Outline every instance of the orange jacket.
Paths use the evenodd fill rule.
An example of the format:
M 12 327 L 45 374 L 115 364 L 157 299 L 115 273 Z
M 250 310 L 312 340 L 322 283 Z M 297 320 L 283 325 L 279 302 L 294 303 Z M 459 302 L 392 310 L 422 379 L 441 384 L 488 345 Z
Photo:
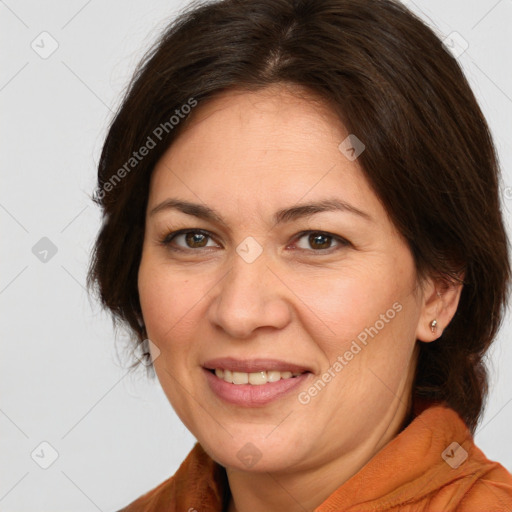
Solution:
M 475 445 L 471 435 L 465 424 L 455 411 L 442 405 L 431 405 L 413 419 L 411 423 L 386 445 L 359 471 L 343 484 L 313 512 L 399 512 L 512 512 L 512 476 L 500 463 L 489 461 Z M 210 458 L 197 442 L 175 475 L 118 512 L 224 512 L 229 496 L 229 488 L 225 469 Z

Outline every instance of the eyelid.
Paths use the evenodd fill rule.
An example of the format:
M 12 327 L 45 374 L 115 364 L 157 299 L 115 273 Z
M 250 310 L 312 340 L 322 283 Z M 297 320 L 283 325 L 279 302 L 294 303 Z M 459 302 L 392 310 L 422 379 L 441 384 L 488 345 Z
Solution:
M 199 249 L 211 249 L 211 247 L 190 248 L 184 247 L 172 247 L 171 242 L 177 237 L 184 234 L 193 233 L 198 233 L 207 237 L 211 240 L 220 245 L 216 240 L 212 233 L 206 230 L 198 228 L 185 228 L 169 232 L 158 241 L 163 245 L 171 250 L 189 252 L 199 252 Z M 293 238 L 292 243 L 295 243 L 303 237 L 310 234 L 315 234 L 327 236 L 338 242 L 338 246 L 331 247 L 327 249 L 316 250 L 312 249 L 305 249 L 299 248 L 294 250 L 305 251 L 309 253 L 324 254 L 329 254 L 337 249 L 341 247 L 352 246 L 351 242 L 341 236 L 325 231 L 311 229 L 299 232 Z
M 193 233 L 198 233 L 203 235 L 216 242 L 214 237 L 209 231 L 198 228 L 186 228 L 168 232 L 165 236 L 164 235 L 160 241 L 164 246 L 170 247 L 171 242 L 177 237 L 184 234 Z M 182 249 L 186 251 L 189 250 L 193 251 L 197 251 L 197 249 L 188 248 L 184 247 L 178 247 L 178 250 Z
M 338 242 L 339 246 L 337 247 L 352 246 L 351 242 L 344 238 L 339 235 L 325 231 L 319 230 L 305 230 L 300 232 L 294 237 L 293 241 L 294 243 L 306 235 L 313 234 L 322 235 L 330 237 Z M 337 248 L 336 246 L 326 249 L 322 250 L 304 249 L 299 249 L 301 250 L 313 253 L 322 253 L 326 254 L 333 251 Z

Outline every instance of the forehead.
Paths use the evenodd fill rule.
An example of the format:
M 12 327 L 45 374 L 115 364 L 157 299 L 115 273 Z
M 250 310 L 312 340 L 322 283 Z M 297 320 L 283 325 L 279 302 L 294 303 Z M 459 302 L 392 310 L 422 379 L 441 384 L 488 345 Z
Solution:
M 226 200 L 240 208 L 256 205 L 259 211 L 272 204 L 272 210 L 303 201 L 321 200 L 335 195 L 361 209 L 380 209 L 380 203 L 369 186 L 357 161 L 350 161 L 337 147 L 349 134 L 333 111 L 316 98 L 281 87 L 272 87 L 255 92 L 239 91 L 227 91 L 197 107 L 188 120 L 185 128 L 157 164 L 152 177 L 150 204 L 162 201 L 170 194 L 216 204 L 220 209 L 227 208 Z
M 251 152 L 272 151 L 283 152 L 290 150 L 296 152 L 300 149 L 300 145 L 304 145 L 304 153 L 312 151 L 319 138 L 327 140 L 344 138 L 348 134 L 335 113 L 321 99 L 309 92 L 297 87 L 274 85 L 257 91 L 248 91 L 237 89 L 222 92 L 213 98 L 198 106 L 187 119 L 186 126 L 173 146 L 187 142 L 193 144 L 199 140 L 203 144 L 211 142 L 219 153 L 238 148 L 237 154 L 242 151 Z

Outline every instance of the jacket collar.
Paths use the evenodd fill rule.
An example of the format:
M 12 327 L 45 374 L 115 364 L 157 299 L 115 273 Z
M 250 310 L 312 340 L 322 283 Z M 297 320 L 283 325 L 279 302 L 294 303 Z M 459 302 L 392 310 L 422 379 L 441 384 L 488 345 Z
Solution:
M 403 430 L 377 453 L 373 458 L 354 475 L 337 489 L 329 498 L 316 508 L 314 512 L 336 512 L 340 510 L 360 510 L 363 503 L 366 510 L 377 510 L 412 502 L 437 491 L 444 485 L 462 477 L 478 467 L 478 461 L 472 461 L 471 456 L 475 451 L 485 460 L 483 454 L 474 446 L 471 434 L 465 424 L 455 411 L 443 405 L 417 401 L 411 415 L 404 424 Z M 226 471 L 207 454 L 197 442 L 176 473 L 173 480 L 175 510 L 185 511 L 222 512 L 226 509 L 230 494 Z M 455 449 L 452 456 L 458 457 L 466 451 L 470 458 L 455 469 L 442 456 L 450 446 Z M 457 446 L 451 443 L 457 443 L 464 451 L 458 452 Z

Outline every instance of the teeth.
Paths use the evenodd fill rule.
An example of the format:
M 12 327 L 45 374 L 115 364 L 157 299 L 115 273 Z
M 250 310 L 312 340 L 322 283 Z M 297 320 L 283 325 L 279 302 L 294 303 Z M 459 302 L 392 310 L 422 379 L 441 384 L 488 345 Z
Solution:
M 259 385 L 266 384 L 267 382 L 267 372 L 265 371 L 261 371 L 261 372 L 246 374 L 244 375 L 248 375 L 248 382 L 252 385 Z
M 249 382 L 249 374 L 241 372 L 233 372 L 232 375 L 232 382 L 235 384 L 248 384 Z
M 267 372 L 268 376 L 268 382 L 275 382 L 281 379 L 281 372 L 277 371 L 269 371 Z
M 276 371 L 262 371 L 251 373 L 231 371 L 217 368 L 215 371 L 215 375 L 219 378 L 229 383 L 232 383 L 237 385 L 241 384 L 262 385 L 267 383 L 276 382 L 282 379 L 287 379 L 301 375 L 301 372 L 282 371 L 284 372 Z

